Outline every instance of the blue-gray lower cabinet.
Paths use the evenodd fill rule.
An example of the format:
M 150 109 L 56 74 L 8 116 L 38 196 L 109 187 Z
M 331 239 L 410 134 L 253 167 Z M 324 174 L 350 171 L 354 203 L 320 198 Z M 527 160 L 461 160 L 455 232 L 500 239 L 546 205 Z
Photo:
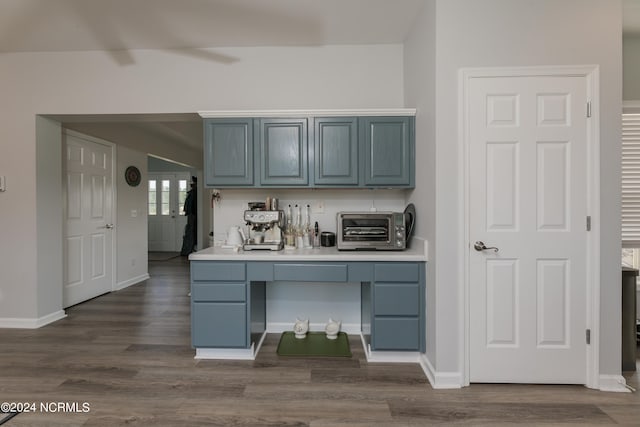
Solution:
M 269 261 L 191 261 L 191 274 L 192 343 L 195 348 L 250 348 L 252 343 L 257 342 L 266 328 L 266 286 L 273 281 L 299 282 L 303 286 L 308 282 L 361 282 L 361 331 L 365 342 L 375 351 L 425 351 L 425 262 L 370 262 L 302 261 L 273 262 Z
M 425 263 L 408 262 L 373 263 L 373 281 L 371 285 L 362 287 L 362 294 L 363 326 L 365 321 L 364 310 L 368 310 L 366 314 L 370 319 L 370 336 L 365 335 L 363 327 L 363 335 L 373 351 L 425 351 Z
M 191 262 L 191 301 L 192 343 L 194 347 L 205 348 L 247 348 L 250 344 L 250 333 L 247 326 L 250 316 L 249 312 L 251 297 L 251 288 L 247 287 L 246 276 L 246 266 L 244 262 Z
M 198 325 L 198 327 L 192 329 L 192 339 L 194 347 L 214 347 L 247 348 L 246 307 L 246 303 L 229 303 L 199 302 L 192 305 L 192 319 L 193 325 Z

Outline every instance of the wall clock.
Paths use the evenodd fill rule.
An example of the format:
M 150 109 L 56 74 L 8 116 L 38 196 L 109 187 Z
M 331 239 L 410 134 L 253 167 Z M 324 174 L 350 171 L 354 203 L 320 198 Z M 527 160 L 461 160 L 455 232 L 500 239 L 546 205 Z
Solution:
M 128 185 L 134 187 L 139 185 L 141 181 L 141 176 L 140 172 L 138 168 L 134 166 L 130 166 L 126 168 L 125 173 L 125 179 Z

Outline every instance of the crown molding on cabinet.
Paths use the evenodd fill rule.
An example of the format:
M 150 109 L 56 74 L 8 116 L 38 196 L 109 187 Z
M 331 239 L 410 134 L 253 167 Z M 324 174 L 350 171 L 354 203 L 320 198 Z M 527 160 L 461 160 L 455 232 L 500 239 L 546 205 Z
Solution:
M 198 114 L 203 118 L 243 118 L 247 117 L 276 118 L 299 117 L 314 116 L 318 117 L 323 116 L 329 117 L 346 116 L 416 116 L 416 108 L 396 109 L 343 109 L 333 110 L 329 109 L 319 110 L 234 110 L 212 111 L 199 111 Z

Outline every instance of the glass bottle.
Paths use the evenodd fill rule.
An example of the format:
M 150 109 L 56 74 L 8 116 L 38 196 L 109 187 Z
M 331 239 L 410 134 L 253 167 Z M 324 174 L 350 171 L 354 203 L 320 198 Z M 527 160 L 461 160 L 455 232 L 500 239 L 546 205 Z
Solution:
M 295 248 L 295 232 L 293 224 L 293 219 L 292 208 L 289 203 L 287 210 L 286 217 L 285 240 L 285 246 L 288 248 Z
M 305 208 L 305 220 L 303 228 L 303 243 L 305 248 L 312 248 L 313 238 L 311 227 L 310 212 L 310 205 L 307 204 Z
M 295 207 L 296 211 L 294 224 L 296 239 L 296 248 L 300 249 L 304 247 L 303 236 L 303 228 L 301 211 L 300 206 L 296 204 Z

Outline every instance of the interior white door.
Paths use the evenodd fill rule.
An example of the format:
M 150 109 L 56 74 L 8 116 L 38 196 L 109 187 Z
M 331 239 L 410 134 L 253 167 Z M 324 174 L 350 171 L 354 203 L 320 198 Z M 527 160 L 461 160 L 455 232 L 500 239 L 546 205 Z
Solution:
M 65 134 L 63 140 L 64 154 L 65 187 L 64 273 L 63 304 L 65 308 L 111 291 L 113 287 L 113 205 L 112 170 L 113 150 L 110 146 L 69 134 Z
M 187 221 L 183 209 L 190 177 L 188 173 L 149 173 L 149 179 L 148 242 L 148 251 L 161 251 L 176 252 L 181 250 L 184 231 Z
M 587 170 L 587 82 L 585 77 L 567 76 L 525 77 L 475 78 L 469 82 L 468 112 L 469 150 L 469 241 L 470 351 L 469 380 L 473 382 L 562 383 L 586 384 L 586 262 Z M 473 248 L 477 241 L 499 250 Z

